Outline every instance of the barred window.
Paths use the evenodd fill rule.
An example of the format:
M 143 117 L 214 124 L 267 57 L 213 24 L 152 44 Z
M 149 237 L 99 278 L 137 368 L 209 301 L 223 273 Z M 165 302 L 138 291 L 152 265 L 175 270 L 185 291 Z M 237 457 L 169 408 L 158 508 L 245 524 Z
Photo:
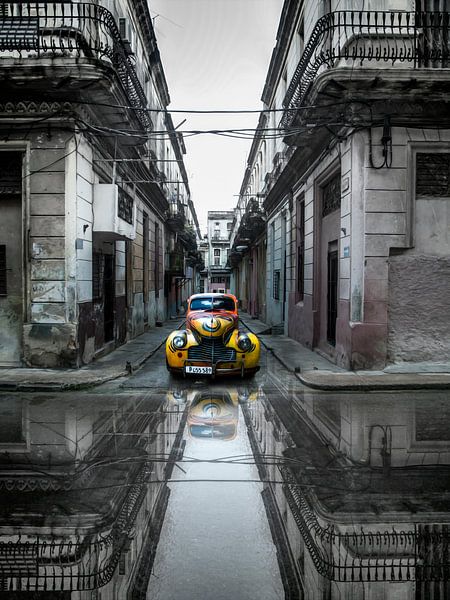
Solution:
M 341 176 L 340 171 L 327 183 L 323 186 L 322 191 L 322 217 L 325 217 L 335 211 L 340 209 L 341 203 Z
M 298 300 L 302 300 L 304 295 L 304 273 L 305 251 L 305 208 L 304 197 L 302 196 L 297 205 L 297 275 L 296 279 Z
M 103 296 L 104 265 L 104 257 L 102 253 L 98 252 L 94 252 L 92 262 L 92 292 L 93 300 L 100 300 Z
M 450 153 L 417 153 L 416 160 L 416 196 L 445 197 L 450 197 Z
M 273 273 L 273 297 L 276 301 L 280 299 L 280 270 L 275 270 Z
M 119 187 L 118 204 L 118 216 L 129 224 L 133 224 L 133 198 L 123 190 Z

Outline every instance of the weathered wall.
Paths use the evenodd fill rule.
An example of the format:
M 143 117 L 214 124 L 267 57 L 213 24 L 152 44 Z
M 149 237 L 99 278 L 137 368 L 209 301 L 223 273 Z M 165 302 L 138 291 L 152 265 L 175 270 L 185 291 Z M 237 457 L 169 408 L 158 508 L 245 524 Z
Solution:
M 389 259 L 389 313 L 388 358 L 389 362 L 404 361 L 449 361 L 450 354 L 450 257 L 416 256 L 394 256 Z
M 74 245 L 68 246 L 66 212 L 67 205 L 65 199 L 69 188 L 74 189 L 73 182 L 67 175 L 73 157 L 70 134 L 52 129 L 49 135 L 41 133 L 30 136 L 31 148 L 29 166 L 29 198 L 31 255 L 29 276 L 30 280 L 30 320 L 23 327 L 24 347 L 24 363 L 34 366 L 49 367 L 78 366 L 77 341 L 74 309 L 75 303 L 75 288 L 67 285 L 67 261 L 73 257 Z M 67 252 L 67 247 L 72 248 L 72 257 Z

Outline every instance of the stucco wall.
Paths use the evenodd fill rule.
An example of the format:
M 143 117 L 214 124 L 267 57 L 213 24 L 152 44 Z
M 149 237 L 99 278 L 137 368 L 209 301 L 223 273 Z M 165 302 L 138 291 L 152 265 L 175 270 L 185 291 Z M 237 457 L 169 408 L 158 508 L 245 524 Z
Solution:
M 450 257 L 419 256 L 392 256 L 389 261 L 389 313 L 388 362 L 409 361 L 445 361 L 450 359 Z

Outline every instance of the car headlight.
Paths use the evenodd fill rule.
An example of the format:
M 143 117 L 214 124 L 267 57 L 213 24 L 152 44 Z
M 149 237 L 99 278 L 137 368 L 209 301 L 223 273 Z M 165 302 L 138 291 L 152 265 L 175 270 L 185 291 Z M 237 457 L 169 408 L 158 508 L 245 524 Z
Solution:
M 179 334 L 175 335 L 172 341 L 175 348 L 179 349 L 183 348 L 186 344 L 187 343 L 187 339 L 185 334 Z
M 244 334 L 239 336 L 237 342 L 238 347 L 243 351 L 246 352 L 250 350 L 252 346 L 252 342 L 248 336 Z

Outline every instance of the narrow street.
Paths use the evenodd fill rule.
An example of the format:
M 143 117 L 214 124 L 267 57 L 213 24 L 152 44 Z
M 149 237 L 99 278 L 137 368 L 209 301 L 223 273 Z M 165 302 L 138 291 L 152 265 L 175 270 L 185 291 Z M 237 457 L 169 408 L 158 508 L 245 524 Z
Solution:
M 1 491 L 0 558 L 10 586 L 2 589 L 11 598 L 25 597 L 27 586 L 47 592 L 45 598 L 90 598 L 96 588 L 99 598 L 195 599 L 355 598 L 389 589 L 389 598 L 427 598 L 437 580 L 447 568 L 450 466 L 449 391 L 343 393 L 316 391 L 306 388 L 266 350 L 261 359 L 262 370 L 251 380 L 175 379 L 166 372 L 162 348 L 135 374 L 86 392 L 1 393 L 1 448 Z

